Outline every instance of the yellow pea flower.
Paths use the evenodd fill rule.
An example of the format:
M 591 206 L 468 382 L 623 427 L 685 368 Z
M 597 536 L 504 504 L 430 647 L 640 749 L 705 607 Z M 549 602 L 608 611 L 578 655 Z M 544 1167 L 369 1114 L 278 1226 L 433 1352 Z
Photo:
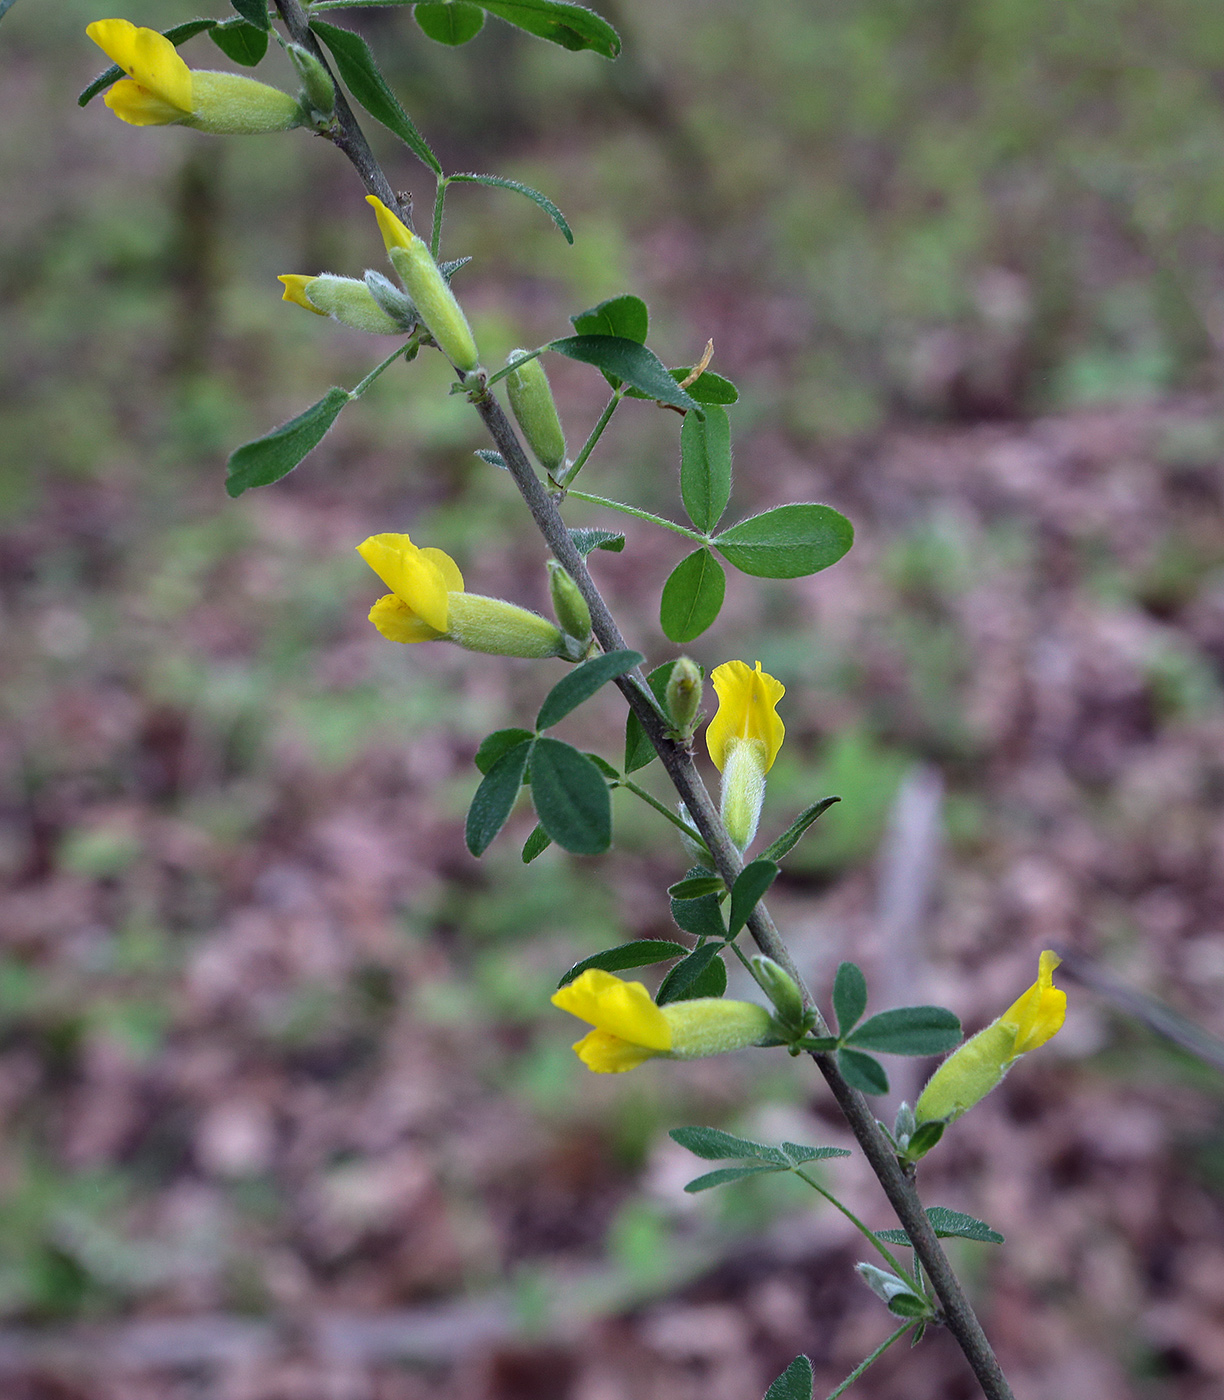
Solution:
M 476 345 L 466 317 L 426 244 L 374 195 L 366 196 L 366 202 L 373 207 L 389 258 L 414 304 L 421 320 L 439 347 L 459 371 L 466 373 L 477 368 L 479 361 Z
M 403 335 L 411 328 L 411 319 L 396 320 L 378 303 L 365 281 L 326 274 L 315 276 L 288 273 L 277 278 L 285 286 L 282 299 L 361 331 L 376 334 Z
M 532 658 L 567 655 L 566 638 L 556 626 L 539 615 L 504 600 L 466 593 L 461 572 L 451 557 L 440 549 L 414 546 L 407 534 L 386 533 L 369 537 L 356 550 L 392 592 L 376 602 L 368 617 L 381 634 L 391 640 L 407 644 L 444 638 L 472 651 Z
M 771 1013 L 757 1004 L 716 998 L 700 998 L 657 1006 L 642 982 L 628 982 L 600 969 L 589 969 L 551 997 L 553 1004 L 595 1027 L 572 1047 L 586 1066 L 595 1073 L 625 1072 L 654 1057 L 693 1059 L 754 1045 L 771 1033 Z
M 190 69 L 172 42 L 155 30 L 135 26 L 123 18 L 97 20 L 86 27 L 87 35 L 129 76 L 112 84 L 103 101 L 121 121 L 138 126 L 180 124 L 216 134 L 251 134 L 288 129 L 302 124 L 306 118 L 299 100 L 275 88 L 239 74 Z
M 741 851 L 747 849 L 755 834 L 765 790 L 765 776 L 775 759 L 785 736 L 785 728 L 775 709 L 785 692 L 783 684 L 762 670 L 758 660 L 753 670 L 739 660 L 722 664 L 713 671 L 712 679 L 720 707 L 707 729 L 706 740 L 711 758 L 722 774 L 721 812 L 729 834 Z
M 1064 1025 L 1067 994 L 1053 985 L 1052 977 L 1061 960 L 1052 950 L 1040 953 L 1038 980 L 994 1022 L 954 1051 L 930 1078 L 914 1109 L 918 1123 L 931 1120 L 954 1121 L 998 1085 L 1018 1058 L 1046 1043 Z

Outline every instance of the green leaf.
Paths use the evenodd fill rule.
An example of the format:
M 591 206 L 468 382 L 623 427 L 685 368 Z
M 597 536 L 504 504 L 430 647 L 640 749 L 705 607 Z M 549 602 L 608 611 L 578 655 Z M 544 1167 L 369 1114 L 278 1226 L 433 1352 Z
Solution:
M 724 888 L 722 878 L 716 875 L 704 874 L 684 879 L 669 887 L 668 893 L 671 898 L 677 900 L 694 900 L 710 894 L 720 894 Z
M 666 940 L 635 940 L 594 954 L 578 962 L 569 969 L 558 984 L 559 988 L 568 985 L 590 967 L 610 972 L 650 965 L 687 955 L 690 950 L 682 944 Z
M 850 1156 L 851 1152 L 847 1149 L 828 1146 L 810 1147 L 785 1141 L 782 1145 L 782 1150 L 791 1161 L 797 1165 L 816 1160 Z
M 725 991 L 727 979 L 725 966 L 718 956 L 722 943 L 709 942 L 695 949 L 685 958 L 670 969 L 660 986 L 655 1001 L 660 1005 L 707 996 L 721 996 Z
M 849 549 L 853 541 L 853 528 L 847 519 L 831 507 L 811 502 L 783 506 L 740 521 L 715 538 L 714 545 L 734 567 L 751 576 L 784 579 L 809 575 L 835 564 Z
M 928 1219 L 938 1238 L 958 1237 L 980 1242 L 999 1244 L 1004 1242 L 1005 1237 L 977 1218 L 939 1206 L 925 1208 Z M 908 1235 L 904 1229 L 890 1229 L 873 1232 L 886 1243 L 912 1246 Z
M 303 412 L 265 436 L 240 446 L 230 455 L 225 489 L 231 498 L 236 498 L 248 489 L 270 484 L 282 478 L 302 461 L 323 438 L 352 396 L 346 389 L 332 387 L 324 397 Z
M 814 1379 L 812 1364 L 807 1355 L 799 1355 L 770 1386 L 765 1395 L 764 1400 L 812 1400 Z
M 870 1056 L 855 1050 L 841 1049 L 837 1054 L 839 1068 L 843 1076 L 850 1085 L 866 1094 L 878 1095 L 888 1093 L 888 1079 L 883 1067 Z
M 530 864 L 552 844 L 551 839 L 538 823 L 530 834 L 522 849 L 521 857 L 523 864 Z
M 942 1138 L 946 1125 L 946 1120 L 928 1120 L 918 1125 L 910 1137 L 905 1149 L 905 1155 L 909 1160 L 917 1161 L 934 1147 Z
M 722 376 L 706 370 L 691 384 L 687 386 L 687 392 L 700 404 L 732 405 L 738 401 L 738 392 L 733 383 Z M 670 368 L 668 372 L 677 383 L 681 383 L 691 374 L 691 367 Z M 644 398 L 649 397 L 637 390 L 630 389 L 625 396 L 636 398 Z
M 630 293 L 606 300 L 590 310 L 569 317 L 579 336 L 595 335 L 620 337 L 644 344 L 648 336 L 649 314 L 646 303 L 640 298 Z
M 846 1038 L 848 1044 L 880 1053 L 916 1056 L 934 1055 L 948 1051 L 960 1042 L 962 1035 L 959 1019 L 948 1009 L 935 1006 L 916 1006 L 891 1009 L 877 1014 L 861 1025 Z
M 500 469 L 507 470 L 506 464 L 500 453 L 490 449 L 477 449 L 474 454 L 483 461 Z
M 452 46 L 459 46 L 469 42 L 483 28 L 485 17 L 484 11 L 478 4 L 466 3 L 462 0 L 450 0 L 446 3 L 429 1 L 415 4 L 413 17 L 426 36 L 438 42 Z
M 620 39 L 613 27 L 595 13 L 578 5 L 551 0 L 479 0 L 483 7 L 490 13 L 536 36 L 557 44 L 571 51 L 591 50 L 607 58 L 614 59 L 620 54 Z
M 710 551 L 703 546 L 695 550 L 678 564 L 665 583 L 660 601 L 660 624 L 666 636 L 675 643 L 687 643 L 703 633 L 716 619 L 722 606 L 726 584 L 725 573 Z
M 507 728 L 490 733 L 481 743 L 474 757 L 475 764 L 482 774 L 487 775 L 496 762 L 506 753 L 519 744 L 534 737 L 533 732 L 522 728 Z
M 404 142 L 423 163 L 437 175 L 442 176 L 442 166 L 397 99 L 380 71 L 364 38 L 349 30 L 316 19 L 311 21 L 311 27 L 333 53 L 340 76 L 356 100 L 373 116 Z
M 752 1176 L 778 1173 L 786 1168 L 763 1163 L 757 1163 L 750 1165 L 718 1169 L 703 1175 L 687 1183 L 683 1189 L 688 1193 L 697 1193 Z
M 686 512 L 696 529 L 704 533 L 712 531 L 726 508 L 731 490 L 731 450 L 729 418 L 724 408 L 712 404 L 707 408 L 704 420 L 693 414 L 686 415 L 681 432 L 681 493 Z
M 15 0 L 0 0 L 0 19 L 5 15 L 15 2 Z
M 844 961 L 837 968 L 833 988 L 833 1004 L 840 1035 L 845 1037 L 863 1016 L 868 1000 L 868 991 L 865 977 L 861 969 L 854 962 Z
M 575 360 L 593 365 L 606 373 L 643 390 L 648 398 L 681 408 L 704 412 L 688 394 L 681 390 L 654 354 L 643 345 L 627 337 L 600 335 L 578 335 L 551 341 L 547 348 Z
M 780 836 L 762 852 L 762 857 L 777 862 L 792 850 L 810 826 L 830 807 L 840 801 L 839 797 L 833 796 L 821 800 L 804 809 L 784 833 Z
M 270 23 L 267 0 L 231 0 L 231 4 L 245 22 L 265 32 L 270 31 Z
M 557 206 L 543 194 L 524 184 L 507 178 L 485 174 L 461 173 L 447 177 L 449 183 L 476 183 L 492 187 L 509 189 L 523 195 L 535 203 L 548 214 L 569 243 L 573 244 L 573 235 L 568 223 Z M 418 18 L 423 7 L 418 3 L 416 12 Z M 436 6 L 450 10 L 450 4 Z M 465 4 L 464 8 L 477 8 Z
M 758 857 L 744 868 L 736 878 L 731 893 L 728 927 L 728 938 L 734 938 L 745 925 L 759 901 L 769 889 L 778 873 L 778 867 L 772 862 Z
M 517 798 L 528 761 L 532 754 L 534 740 L 529 738 L 508 750 L 493 765 L 480 784 L 469 808 L 465 828 L 466 844 L 472 855 L 480 857 L 506 822 Z
M 610 552 L 622 552 L 625 546 L 625 534 L 590 528 L 570 529 L 570 535 L 576 549 L 584 558 L 596 548 Z
M 636 714 L 630 709 L 626 721 L 624 771 L 626 775 L 644 767 L 658 756 Z M 665 708 L 666 686 L 676 662 L 672 660 L 653 669 L 647 677 L 648 684 L 661 708 Z
M 727 932 L 718 895 L 707 895 L 692 899 L 671 899 L 670 907 L 673 920 L 683 930 L 701 938 L 726 939 Z M 689 873 L 690 879 L 710 874 L 700 867 L 694 867 Z
M 215 18 L 191 20 L 172 27 L 163 32 L 163 36 L 177 47 L 199 33 L 214 29 L 219 24 Z M 124 70 L 113 64 L 88 84 L 77 97 L 78 105 L 84 107 L 96 96 L 117 81 L 126 76 Z
M 630 650 L 623 650 L 595 657 L 577 666 L 552 688 L 540 708 L 536 722 L 537 731 L 552 727 L 578 706 L 594 695 L 605 683 L 628 672 L 645 660 L 640 653 Z
M 595 752 L 585 750 L 585 755 L 599 770 L 610 784 L 618 784 L 622 776 L 615 767 Z
M 536 740 L 531 753 L 530 772 L 533 800 L 539 821 L 551 838 L 566 850 L 576 854 L 596 854 L 607 850 L 611 841 L 611 805 L 606 781 L 592 761 L 570 745 L 550 738 Z
M 228 19 L 216 25 L 210 32 L 210 37 L 219 49 L 235 62 L 248 67 L 255 67 L 265 56 L 269 41 L 269 35 L 266 25 L 267 17 L 266 10 L 264 14 L 265 27 L 260 27 L 242 18 Z
M 719 1129 L 701 1126 L 686 1126 L 670 1130 L 669 1136 L 682 1147 L 705 1160 L 720 1160 L 740 1158 L 756 1158 L 784 1168 L 791 1164 L 780 1148 L 740 1138 Z

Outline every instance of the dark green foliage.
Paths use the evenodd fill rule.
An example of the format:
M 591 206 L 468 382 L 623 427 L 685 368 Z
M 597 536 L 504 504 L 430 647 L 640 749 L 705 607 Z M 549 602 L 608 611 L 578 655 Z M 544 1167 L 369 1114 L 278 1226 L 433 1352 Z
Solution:
M 646 734 L 639 719 L 633 711 L 629 711 L 626 721 L 624 771 L 626 775 L 648 765 L 657 755 L 653 745 Z M 669 661 L 651 671 L 647 677 L 647 682 L 660 707 L 664 707 L 666 690 L 675 662 Z
M 961 1041 L 960 1021 L 949 1009 L 933 1006 L 899 1007 L 879 1013 L 861 1025 L 846 1037 L 848 1045 L 883 1053 L 916 1056 L 941 1054 L 951 1049 Z
M 643 661 L 643 656 L 636 651 L 624 650 L 595 657 L 577 666 L 555 685 L 543 702 L 537 716 L 536 728 L 541 731 L 556 724 L 574 709 L 591 697 L 607 682 L 628 672 Z
M 832 796 L 821 800 L 804 809 L 783 834 L 768 846 L 762 854 L 763 858 L 778 862 L 792 850 L 810 826 L 830 807 L 842 799 Z
M 347 390 L 333 386 L 324 397 L 302 413 L 265 436 L 240 446 L 229 457 L 226 485 L 227 494 L 234 499 L 250 488 L 267 485 L 278 481 L 299 464 L 323 438 L 352 396 Z
M 267 0 L 231 0 L 231 4 L 245 22 L 265 32 L 270 30 L 270 20 Z
M 491 187 L 508 189 L 521 194 L 536 204 L 547 213 L 570 244 L 574 242 L 572 232 L 565 218 L 557 206 L 542 193 L 522 183 L 500 176 L 470 173 L 461 173 L 447 177 L 449 183 L 476 183 Z M 445 9 L 460 8 L 449 4 L 440 4 L 431 8 Z M 416 12 L 418 20 L 423 6 L 418 5 Z M 462 7 L 477 10 L 476 5 Z
M 478 5 L 459 0 L 427 0 L 414 6 L 414 18 L 421 29 L 431 40 L 451 46 L 459 46 L 469 42 L 483 28 L 486 12 Z
M 821 571 L 841 559 L 853 544 L 853 527 L 845 517 L 831 507 L 813 503 L 797 503 L 779 507 L 738 522 L 715 538 L 714 545 L 734 567 L 751 576 L 781 579 L 801 577 Z
M 724 887 L 720 876 L 703 874 L 684 879 L 669 887 L 668 893 L 673 899 L 687 901 L 695 900 L 707 895 L 721 893 Z
M 724 572 L 710 551 L 703 546 L 695 550 L 677 565 L 665 583 L 660 601 L 660 626 L 669 640 L 679 644 L 687 643 L 703 633 L 716 619 L 721 609 L 725 593 L 726 581 Z
M 619 55 L 621 46 L 619 37 L 614 29 L 596 13 L 581 6 L 556 0 L 480 0 L 483 8 L 492 14 L 536 36 L 550 41 L 572 51 L 591 50 L 607 58 L 615 58 Z
M 647 338 L 649 326 L 649 313 L 645 301 L 632 294 L 626 294 L 604 301 L 587 311 L 573 315 L 570 319 L 579 336 L 598 335 L 620 337 L 644 344 Z
M 812 1400 L 814 1380 L 812 1364 L 807 1355 L 799 1355 L 770 1386 L 765 1395 L 764 1400 Z
M 522 728 L 507 728 L 490 733 L 481 743 L 474 758 L 475 764 L 481 773 L 487 775 L 496 762 L 504 755 L 519 744 L 534 737 L 533 732 Z
M 745 867 L 737 877 L 731 892 L 730 909 L 728 923 L 728 937 L 735 937 L 745 925 L 759 901 L 769 889 L 778 873 L 778 867 L 773 862 L 758 858 Z
M 611 377 L 640 389 L 648 398 L 680 408 L 703 411 L 687 393 L 681 390 L 654 353 L 638 342 L 621 336 L 583 334 L 551 341 L 548 348 L 569 358 L 593 365 Z
M 669 971 L 659 988 L 656 998 L 658 1005 L 701 997 L 724 995 L 727 982 L 726 969 L 719 956 L 721 943 L 709 942 L 698 947 Z
M 592 760 L 571 746 L 549 737 L 536 740 L 530 755 L 530 776 L 533 800 L 540 823 L 551 838 L 566 850 L 576 854 L 596 854 L 606 850 L 611 842 L 612 823 L 610 799 L 606 780 Z
M 843 961 L 838 967 L 833 986 L 833 1004 L 840 1036 L 846 1036 L 862 1016 L 866 1008 L 868 997 L 866 979 L 861 969 L 853 962 Z
M 552 844 L 551 839 L 541 826 L 537 823 L 524 844 L 521 854 L 523 864 L 530 864 Z
M 943 1207 L 926 1207 L 926 1215 L 938 1238 L 954 1237 L 997 1244 L 1003 1243 L 1005 1237 L 975 1217 Z M 879 1239 L 891 1244 L 910 1245 L 909 1237 L 902 1228 L 875 1231 Z
M 854 1087 L 866 1094 L 878 1095 L 888 1093 L 888 1079 L 883 1067 L 872 1057 L 859 1051 L 843 1048 L 837 1052 L 838 1065 L 844 1078 Z
M 265 26 L 260 27 L 241 18 L 229 19 L 218 24 L 209 31 L 210 37 L 219 49 L 235 62 L 245 66 L 254 67 L 262 60 L 266 53 L 269 41 L 265 12 Z
M 729 419 L 725 409 L 717 405 L 706 407 L 704 419 L 687 413 L 681 431 L 681 493 L 686 512 L 697 530 L 707 533 L 713 530 L 727 506 L 731 488 L 731 448 Z
M 622 552 L 625 545 L 625 534 L 598 529 L 584 528 L 569 531 L 576 550 L 584 557 L 596 548 L 610 552 Z
M 681 944 L 666 940 L 637 940 L 594 954 L 580 961 L 570 968 L 559 982 L 558 987 L 566 986 L 590 967 L 610 972 L 650 965 L 687 955 L 690 950 Z
M 437 175 L 442 175 L 442 168 L 435 155 L 395 96 L 378 67 L 366 41 L 356 33 L 316 19 L 311 22 L 311 28 L 332 52 L 340 76 L 356 100 L 373 116 L 404 142 L 423 163 Z
M 520 790 L 524 774 L 535 741 L 529 738 L 510 747 L 492 766 L 481 783 L 469 808 L 466 821 L 465 838 L 469 851 L 476 857 L 482 855 L 507 820 Z

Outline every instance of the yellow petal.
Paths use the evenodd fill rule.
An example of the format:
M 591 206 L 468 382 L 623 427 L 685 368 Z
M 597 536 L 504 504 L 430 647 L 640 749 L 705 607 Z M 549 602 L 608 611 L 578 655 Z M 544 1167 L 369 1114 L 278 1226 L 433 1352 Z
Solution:
M 104 104 L 121 120 L 129 124 L 140 127 L 172 124 L 181 121 L 184 115 L 181 111 L 130 79 L 122 79 L 113 84 L 103 97 Z
M 312 275 L 290 274 L 277 276 L 284 285 L 282 300 L 296 304 L 318 315 L 327 316 L 324 312 L 310 302 L 306 293 L 306 287 L 317 279 Z
M 392 594 L 379 599 L 369 613 L 369 619 L 383 636 L 400 643 L 411 643 L 435 640 L 444 635 L 419 618 L 401 599 Z
M 653 1001 L 644 985 L 639 982 L 626 982 L 600 969 L 589 969 L 552 996 L 553 1004 L 590 1023 L 597 1028 L 634 1045 L 658 1052 L 668 1051 L 671 1047 L 671 1029 L 661 1009 Z
M 606 1031 L 594 1029 L 572 1047 L 586 1067 L 595 1073 L 618 1073 L 634 1068 L 653 1056 L 655 1052 L 639 1045 L 632 1044 Z
M 142 88 L 182 115 L 192 112 L 193 85 L 191 72 L 171 41 L 155 30 L 135 26 L 125 19 L 104 19 L 87 26 L 87 35 Z M 108 101 L 108 105 L 126 120 L 133 120 Z M 148 120 L 132 124 L 159 124 Z
M 406 534 L 385 533 L 369 538 L 357 547 L 358 552 L 392 592 L 426 623 L 444 635 L 448 629 L 448 591 L 445 578 L 439 566 L 412 543 Z
M 379 227 L 387 250 L 397 247 L 408 249 L 416 239 L 416 235 L 404 225 L 397 215 L 387 208 L 380 199 L 372 195 L 368 195 L 365 201 L 374 208 Z
M 441 574 L 449 593 L 461 592 L 465 591 L 462 573 L 451 557 L 443 551 L 434 547 L 425 547 L 420 550 L 421 556 L 434 564 Z
M 770 674 L 762 672 L 759 660 L 753 670 L 739 660 L 722 664 L 712 672 L 712 680 L 719 699 L 719 709 L 707 729 L 706 740 L 711 758 L 720 771 L 724 769 L 731 740 L 747 740 L 762 743 L 764 750 L 763 772 L 767 772 L 773 763 L 785 736 L 784 726 L 775 709 L 786 688 Z
M 1014 1055 L 1018 1056 L 1044 1045 L 1062 1026 L 1065 1019 L 1067 998 L 1065 992 L 1053 986 L 1052 975 L 1062 960 L 1053 952 L 1048 950 L 1041 953 L 1038 979 L 998 1020 L 1015 1031 Z

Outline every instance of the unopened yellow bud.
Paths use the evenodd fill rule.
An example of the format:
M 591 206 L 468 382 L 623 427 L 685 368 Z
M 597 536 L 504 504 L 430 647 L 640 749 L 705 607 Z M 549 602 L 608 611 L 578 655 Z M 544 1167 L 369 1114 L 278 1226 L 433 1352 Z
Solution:
M 1066 993 L 1053 986 L 1052 975 L 1061 960 L 1053 951 L 1045 951 L 1040 956 L 1038 980 L 999 1018 L 953 1052 L 933 1074 L 915 1105 L 915 1120 L 920 1124 L 929 1120 L 954 1121 L 996 1087 L 1019 1057 L 1041 1046 L 1062 1028 L 1066 1011 Z
M 780 682 L 762 670 L 758 661 L 754 670 L 741 661 L 730 661 L 715 668 L 712 678 L 720 705 L 706 732 L 707 744 L 711 757 L 722 773 L 721 814 L 729 834 L 741 851 L 746 850 L 755 836 L 765 790 L 765 777 L 784 739 L 785 729 L 775 707 L 786 691 Z
M 404 225 L 402 221 L 375 196 L 370 195 L 366 200 L 374 209 L 389 256 L 424 325 L 443 352 L 462 374 L 478 367 L 479 357 L 470 327 L 459 304 L 425 243 Z
M 537 356 L 526 361 L 506 377 L 507 393 L 517 422 L 533 452 L 547 473 L 554 474 L 564 465 L 566 458 L 566 440 L 546 373 Z M 510 364 L 529 353 L 521 348 L 511 352 L 506 361 Z
M 757 981 L 773 1004 L 780 1022 L 788 1030 L 802 1031 L 805 1013 L 801 992 L 797 984 L 787 971 L 773 960 L 763 955 L 756 955 L 750 961 Z
M 565 632 L 580 642 L 585 643 L 589 640 L 592 631 L 589 607 L 571 576 L 557 560 L 548 560 L 550 593 L 555 616 Z
M 311 278 L 298 275 L 284 275 L 279 278 L 285 286 L 284 299 L 329 316 L 343 324 L 368 333 L 402 335 L 407 328 L 389 316 L 372 294 L 364 281 L 326 274 Z

